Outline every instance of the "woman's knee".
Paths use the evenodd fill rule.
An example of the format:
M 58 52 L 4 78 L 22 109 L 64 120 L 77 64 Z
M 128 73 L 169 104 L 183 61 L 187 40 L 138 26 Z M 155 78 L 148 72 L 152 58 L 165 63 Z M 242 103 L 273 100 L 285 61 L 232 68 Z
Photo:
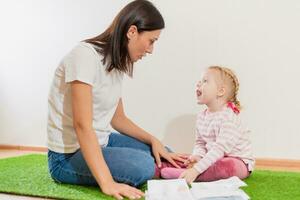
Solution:
M 150 179 L 154 176 L 154 171 L 155 167 L 153 158 L 150 154 L 143 151 L 129 148 L 110 148 L 103 151 L 109 168 L 113 176 L 116 181 L 126 183 L 135 186 L 137 186 L 145 182 Z
M 139 185 L 147 181 L 148 180 L 153 178 L 155 171 L 155 165 L 153 157 L 152 158 L 149 154 L 145 154 L 144 152 L 141 152 L 139 156 L 140 158 L 138 162 L 134 163 L 133 162 L 134 167 L 134 171 L 133 169 L 135 180 L 137 180 L 136 185 Z

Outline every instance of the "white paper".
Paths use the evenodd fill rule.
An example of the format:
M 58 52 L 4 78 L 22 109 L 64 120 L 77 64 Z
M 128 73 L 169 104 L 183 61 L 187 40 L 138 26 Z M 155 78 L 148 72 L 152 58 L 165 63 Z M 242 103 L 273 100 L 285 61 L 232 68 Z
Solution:
M 207 198 L 220 197 L 240 197 L 240 199 L 246 200 L 250 199 L 249 196 L 242 190 L 238 187 L 247 186 L 246 184 L 237 177 L 232 177 L 231 178 L 210 182 L 204 182 L 192 183 L 192 185 L 191 192 L 194 198 L 195 199 L 199 200 Z
M 238 187 L 248 186 L 237 177 L 231 177 L 231 178 L 210 182 L 204 182 L 192 183 L 192 188 L 190 189 L 184 179 L 162 180 L 148 180 L 148 189 L 146 192 L 146 200 L 246 200 L 250 199 L 248 195 L 242 190 Z
M 149 180 L 148 183 L 148 189 L 146 193 L 146 200 L 193 200 L 193 198 L 190 192 L 187 184 L 185 180 L 183 179 L 176 179 L 172 180 Z
M 234 176 L 227 179 L 217 180 L 219 181 L 205 182 L 194 182 L 190 185 L 192 185 L 192 188 L 196 188 L 200 190 L 205 189 L 209 189 L 213 188 L 215 189 L 219 188 L 222 189 L 235 190 L 241 187 L 246 186 L 247 186 L 247 184 L 240 180 L 238 177 Z

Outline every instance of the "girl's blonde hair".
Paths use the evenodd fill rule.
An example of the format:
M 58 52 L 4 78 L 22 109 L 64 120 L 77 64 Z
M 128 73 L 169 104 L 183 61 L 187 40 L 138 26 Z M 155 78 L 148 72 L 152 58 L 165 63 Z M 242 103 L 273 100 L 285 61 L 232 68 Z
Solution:
M 240 110 L 241 109 L 241 105 L 239 100 L 237 98 L 239 87 L 239 82 L 234 72 L 230 69 L 225 67 L 217 66 L 211 66 L 207 69 L 210 69 L 218 71 L 220 74 L 222 81 L 230 87 L 230 90 L 228 96 L 228 101 L 230 101 L 234 103 L 236 107 Z

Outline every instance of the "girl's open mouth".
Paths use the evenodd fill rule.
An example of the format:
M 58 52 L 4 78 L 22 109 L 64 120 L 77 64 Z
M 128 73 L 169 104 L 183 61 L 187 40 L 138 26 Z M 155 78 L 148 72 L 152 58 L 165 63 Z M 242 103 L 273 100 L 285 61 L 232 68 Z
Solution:
M 202 92 L 200 90 L 196 90 L 196 93 L 198 97 L 202 95 Z

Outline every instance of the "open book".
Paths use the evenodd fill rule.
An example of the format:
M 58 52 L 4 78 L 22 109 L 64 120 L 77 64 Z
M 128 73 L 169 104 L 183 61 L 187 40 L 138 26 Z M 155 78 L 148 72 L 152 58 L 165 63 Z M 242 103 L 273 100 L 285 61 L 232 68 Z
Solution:
M 208 200 L 246 200 L 250 199 L 248 195 L 242 190 L 239 188 L 247 185 L 237 177 L 231 177 L 231 178 L 210 182 L 204 182 L 192 183 L 190 189 L 184 179 L 162 180 L 148 180 L 148 189 L 146 192 L 146 200 Z

